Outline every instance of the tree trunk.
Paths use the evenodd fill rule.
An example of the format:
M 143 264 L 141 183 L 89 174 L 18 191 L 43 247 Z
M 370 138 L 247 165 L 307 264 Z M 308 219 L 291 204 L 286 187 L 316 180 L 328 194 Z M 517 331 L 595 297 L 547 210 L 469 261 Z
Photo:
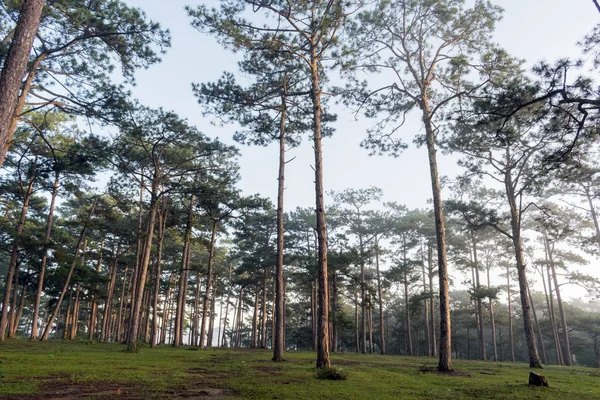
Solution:
M 382 292 L 380 271 L 379 258 L 379 240 L 376 236 L 375 241 L 375 259 L 377 278 L 377 284 L 379 312 L 380 338 L 380 352 L 382 355 L 385 354 L 385 337 L 384 316 L 383 305 Z
M 24 195 L 20 218 L 16 230 L 16 235 L 13 241 L 10 260 L 9 262 L 3 299 L 2 304 L 2 312 L 0 318 L 0 342 L 4 341 L 6 335 L 8 311 L 8 307 L 13 281 L 15 276 L 18 276 L 17 269 L 17 261 L 21 235 L 24 228 L 25 222 L 30 200 L 33 192 L 33 186 L 35 179 L 35 174 L 33 172 Z M 37 164 L 37 157 L 36 155 L 34 166 L 34 169 Z M 11 310 L 11 311 L 14 316 L 15 311 Z M 16 284 L 15 286 L 15 294 L 16 292 Z M 10 328 L 9 330 L 9 337 L 10 335 Z
M 29 280 L 30 270 L 28 270 L 25 280 L 22 287 L 20 296 L 18 309 L 15 316 L 8 335 L 9 338 L 15 338 L 24 307 L 25 306 L 26 296 Z
M 435 315 L 435 303 L 433 295 L 434 291 L 433 280 L 434 271 L 433 273 L 433 249 L 431 244 L 428 240 L 428 270 L 430 298 L 430 321 L 431 331 L 432 353 L 433 357 L 437 357 L 437 345 Z
M 506 193 L 510 208 L 512 238 L 515 254 L 519 285 L 523 321 L 527 345 L 529 362 L 530 368 L 542 368 L 541 363 L 535 343 L 535 340 L 531 318 L 529 300 L 527 294 L 527 280 L 525 266 L 526 266 L 523 253 L 523 246 L 521 236 L 521 209 L 517 206 L 514 185 L 512 180 L 511 171 L 507 170 L 504 181 Z M 507 161 L 507 165 L 510 165 L 510 154 L 507 147 L 506 153 Z
M 449 281 L 446 252 L 446 243 L 443 214 L 441 192 L 437 162 L 435 139 L 435 132 L 432 124 L 427 95 L 424 95 L 422 102 L 423 120 L 425 128 L 432 189 L 438 256 L 438 269 L 440 301 L 440 332 L 439 357 L 438 370 L 442 372 L 453 371 L 451 359 L 451 327 L 449 297 Z
M 122 341 L 122 336 L 124 321 L 124 307 L 126 306 L 125 299 L 127 295 L 126 286 L 127 288 L 127 278 L 128 268 L 126 267 L 123 278 L 122 287 L 122 292 L 120 298 L 119 309 L 117 321 L 116 341 Z M 130 281 L 132 274 L 130 274 L 129 279 Z
M 480 347 L 480 355 L 482 360 L 487 360 L 486 350 L 486 346 L 484 330 L 483 306 L 481 297 L 477 294 L 476 304 L 477 303 L 478 332 L 478 339 Z M 477 248 L 477 240 L 474 232 L 471 230 L 471 239 L 473 250 L 473 257 L 475 276 L 475 284 L 478 291 L 481 287 L 480 283 L 479 268 Z
M 152 248 L 152 243 L 156 218 L 158 202 L 158 180 L 156 172 L 152 183 L 150 204 L 147 233 L 143 249 L 143 253 L 140 264 L 138 283 L 132 299 L 133 310 L 131 314 L 130 329 L 128 337 L 127 347 L 129 351 L 136 351 L 136 342 L 139 332 L 143 297 L 147 276 L 148 267 Z
M 285 186 L 284 182 L 285 176 L 285 124 L 287 116 L 286 98 L 287 82 L 287 74 L 284 78 L 283 93 L 281 101 L 282 108 L 280 121 L 279 150 L 278 194 L 277 201 L 277 242 L 276 265 L 275 281 L 276 285 L 275 292 L 275 300 L 274 331 L 272 335 L 272 340 L 273 354 L 272 361 L 279 362 L 284 361 L 284 354 L 285 350 L 284 335 L 285 328 L 284 321 L 284 268 L 284 194 Z
M 210 296 L 212 288 L 213 272 L 214 256 L 216 237 L 219 220 L 213 220 L 212 225 L 211 238 L 209 252 L 209 257 L 207 271 L 207 278 L 206 289 L 203 302 L 203 309 L 201 326 L 200 333 L 200 348 L 206 348 L 204 341 L 206 336 L 206 320 L 210 307 Z
M 408 285 L 408 277 L 406 271 L 404 277 L 404 283 L 403 281 L 404 289 L 405 311 L 405 318 L 407 337 L 407 347 L 408 353 L 411 357 L 413 354 L 412 337 L 411 328 L 410 313 L 409 308 Z
M 78 330 L 79 313 L 80 307 L 80 302 L 81 284 L 77 283 L 75 294 L 74 307 L 73 305 L 72 320 L 71 328 L 69 338 L 71 341 L 75 340 Z
M 252 323 L 251 344 L 251 348 L 258 348 L 258 328 L 259 308 L 258 304 L 259 300 L 259 291 L 258 286 L 255 289 L 255 295 L 253 311 Z
M 87 225 L 93 214 L 98 199 L 96 198 L 93 203 L 88 216 L 87 220 L 84 224 L 81 231 L 75 250 L 74 256 L 68 273 L 66 279 L 65 283 L 57 301 L 55 308 L 49 319 L 41 339 L 43 342 L 47 341 L 48 337 L 60 308 L 65 295 L 68 289 L 73 272 L 77 263 L 79 250 L 84 239 Z
M 564 365 L 562 357 L 562 351 L 556 321 L 554 308 L 554 304 L 552 292 L 552 285 L 551 272 L 549 262 L 546 267 L 548 287 L 548 290 L 546 294 L 546 300 L 548 309 L 549 319 L 552 329 L 554 343 L 555 347 L 556 363 L 559 365 Z M 544 282 L 544 288 L 546 291 L 546 286 Z
M 600 247 L 600 224 L 599 224 L 597 215 L 590 192 L 590 188 L 585 188 L 586 196 L 590 209 L 590 211 L 594 225 L 596 235 L 595 240 L 598 246 Z
M 567 366 L 572 366 L 572 355 L 570 345 L 566 315 L 564 309 L 560 291 L 560 287 L 558 283 L 554 260 L 553 253 L 553 246 L 550 246 L 546 232 L 544 230 L 544 238 L 548 251 L 550 263 L 556 295 L 561 321 L 563 337 L 563 360 Z
M 90 318 L 88 330 L 88 340 L 94 340 L 97 316 L 98 316 L 98 307 L 97 298 L 98 286 L 96 283 L 94 286 L 94 290 L 90 313 Z M 104 238 L 102 238 L 101 245 L 99 255 L 99 259 L 98 259 L 96 271 L 100 274 L 102 262 L 102 254 L 104 246 Z
M 426 296 L 424 303 L 424 320 L 426 340 L 425 341 L 427 347 L 425 352 L 429 358 L 432 356 L 431 348 L 432 348 L 430 327 L 429 322 L 429 300 Z M 423 293 L 424 295 L 428 292 L 427 287 L 426 279 L 425 264 L 422 255 L 422 271 Z M 421 253 L 423 256 L 423 247 Z
M 129 312 L 129 327 L 131 327 L 131 322 L 132 320 L 131 315 L 134 309 L 134 303 L 136 299 L 134 294 L 137 293 L 137 289 L 139 281 L 141 261 L 143 254 L 143 247 L 144 245 L 142 241 L 143 233 L 143 215 L 144 205 L 143 196 L 145 187 L 144 184 L 144 169 L 142 166 L 140 174 L 141 176 L 139 190 L 138 215 L 137 235 L 135 261 L 130 280 L 131 282 L 129 290 L 131 294 L 131 302 Z M 127 340 L 129 340 L 129 336 L 131 329 L 126 330 Z
M 38 324 L 41 296 L 43 291 L 43 287 L 46 267 L 47 262 L 49 241 L 50 240 L 53 222 L 53 215 L 59 184 L 59 173 L 55 171 L 55 179 L 52 191 L 50 206 L 48 213 L 46 229 L 44 238 L 44 242 L 37 289 L 34 300 L 34 304 L 32 320 L 32 324 L 30 340 L 34 341 L 37 340 L 38 332 Z
M 356 353 L 360 352 L 359 328 L 358 307 L 358 293 L 355 289 L 354 294 L 354 300 L 355 320 L 355 337 Z
M 319 84 L 319 57 L 317 53 L 316 33 L 314 33 L 311 42 L 310 66 L 311 72 L 311 97 L 313 108 L 313 135 L 315 162 L 315 188 L 318 252 L 318 268 L 317 272 L 318 284 L 318 318 L 317 341 L 317 353 L 316 368 L 330 368 L 328 332 L 329 322 L 329 306 L 327 258 L 327 234 L 324 201 L 323 168 L 321 120 L 322 116 L 321 97 L 321 90 Z
M 221 347 L 227 347 L 227 340 L 226 335 L 229 307 L 230 300 L 232 289 L 232 266 L 230 263 L 229 267 L 228 282 L 229 287 L 225 307 L 225 314 L 223 320 L 224 320 L 223 325 L 223 330 L 221 340 Z M 233 323 L 232 326 L 233 329 Z M 235 313 L 235 308 L 234 311 Z
M 495 322 L 494 309 L 493 300 L 490 296 L 489 301 L 489 306 L 490 324 L 492 336 L 493 350 L 494 357 L 494 361 L 499 362 L 497 348 L 496 331 Z M 487 285 L 489 289 L 491 286 L 490 273 L 490 269 L 488 265 L 487 272 Z
M 532 314 L 534 318 L 534 321 L 538 335 L 538 343 L 541 349 L 542 360 L 544 364 L 548 364 L 548 359 L 543 339 L 541 328 L 538 321 L 537 316 L 535 309 L 535 304 L 531 295 L 529 284 L 527 289 L 530 300 L 532 310 Z
M 158 309 L 161 278 L 161 268 L 163 244 L 165 234 L 167 217 L 168 213 L 166 196 L 162 198 L 161 205 L 161 210 L 158 216 L 157 248 L 156 265 L 153 300 L 153 310 L 151 335 L 151 347 L 156 347 L 158 343 Z M 165 311 L 163 306 L 163 319 Z
M 194 195 L 191 195 L 190 204 L 188 210 L 188 216 L 184 238 L 184 245 L 181 265 L 181 270 L 179 284 L 179 288 L 177 300 L 177 304 L 174 327 L 174 337 L 173 346 L 178 347 L 182 344 L 181 342 L 185 304 L 186 301 L 185 290 L 187 278 L 188 263 L 191 243 L 191 234 L 193 214 Z
M 511 353 L 511 358 L 512 362 L 515 362 L 514 341 L 513 316 L 512 318 L 512 299 L 510 281 L 510 267 L 507 262 L 506 270 L 507 276 L 507 290 L 508 312 L 509 334 L 510 347 Z
M 266 278 L 263 278 L 262 299 L 261 325 L 260 334 L 260 348 L 265 349 L 267 345 L 267 314 L 268 310 L 267 305 L 267 289 L 268 287 Z M 214 306 L 214 300 L 213 303 Z
M 331 319 L 332 323 L 331 328 L 331 340 L 330 347 L 335 354 L 338 350 L 338 323 L 337 318 L 338 298 L 337 275 L 337 271 L 333 269 L 332 274 L 332 301 L 331 299 L 332 306 L 331 310 L 332 314 L 332 318 Z
M 13 132 L 10 128 L 15 116 L 15 110 L 24 73 L 28 63 L 31 50 L 37 31 L 45 1 L 43 0 L 24 0 L 21 9 L 16 27 L 13 36 L 0 76 L 0 167 L 2 166 L 12 138 Z
M 100 338 L 100 342 L 106 342 L 108 339 L 110 324 L 112 309 L 111 311 L 113 298 L 117 275 L 119 254 L 120 256 L 121 243 L 119 243 L 116 250 L 114 261 L 111 268 L 109 275 L 109 280 L 107 288 L 107 294 L 105 302 L 105 306 L 103 315 L 101 331 Z

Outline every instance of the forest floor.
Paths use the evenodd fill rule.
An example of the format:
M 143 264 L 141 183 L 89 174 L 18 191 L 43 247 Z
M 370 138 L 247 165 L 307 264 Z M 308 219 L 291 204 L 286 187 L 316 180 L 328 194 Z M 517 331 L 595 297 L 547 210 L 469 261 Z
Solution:
M 600 400 L 600 370 L 581 367 L 566 367 L 548 366 L 539 372 L 548 378 L 550 388 L 528 386 L 529 367 L 525 364 L 458 360 L 454 362 L 456 372 L 452 374 L 441 374 L 434 372 L 437 361 L 433 358 L 352 354 L 331 354 L 332 365 L 347 372 L 347 380 L 332 381 L 317 379 L 314 364 L 316 357 L 312 352 L 286 352 L 286 362 L 276 363 L 270 362 L 271 352 L 267 350 L 200 349 L 191 347 L 174 348 L 167 346 L 156 348 L 142 348 L 139 353 L 127 353 L 121 344 L 101 344 L 83 341 L 67 342 L 31 343 L 25 340 L 9 340 L 0 344 L 0 399 L 122 399 L 172 398 L 201 399 L 453 399 L 549 399 Z

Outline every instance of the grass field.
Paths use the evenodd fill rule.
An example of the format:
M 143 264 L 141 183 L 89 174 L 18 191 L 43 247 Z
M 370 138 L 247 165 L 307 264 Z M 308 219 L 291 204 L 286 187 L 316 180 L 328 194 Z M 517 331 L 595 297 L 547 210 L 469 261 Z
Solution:
M 139 353 L 126 353 L 123 345 L 80 342 L 33 343 L 17 340 L 0 344 L 0 399 L 93 399 L 110 398 L 133 399 L 158 398 L 217 399 L 451 399 L 549 399 L 594 400 L 600 399 L 600 370 L 580 367 L 547 367 L 540 372 L 548 378 L 551 388 L 532 387 L 527 384 L 530 369 L 524 364 L 500 363 L 476 361 L 454 361 L 455 373 L 443 375 L 433 372 L 436 362 L 434 358 L 346 354 L 332 354 L 332 364 L 348 374 L 347 380 L 333 381 L 317 379 L 314 366 L 315 354 L 308 352 L 288 352 L 284 363 L 270 362 L 271 352 L 264 350 L 245 350 L 181 348 L 163 347 L 155 349 L 145 348 Z

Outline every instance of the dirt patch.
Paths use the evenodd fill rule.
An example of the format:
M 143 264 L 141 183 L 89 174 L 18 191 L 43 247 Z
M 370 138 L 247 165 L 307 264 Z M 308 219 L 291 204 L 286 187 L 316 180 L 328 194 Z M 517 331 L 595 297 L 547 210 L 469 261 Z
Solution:
M 38 387 L 37 393 L 29 395 L 16 395 L 3 398 L 7 400 L 69 400 L 92 399 L 107 399 L 138 400 L 153 398 L 157 398 L 192 399 L 223 400 L 232 396 L 233 392 L 226 389 L 204 387 L 190 388 L 184 388 L 163 392 L 150 391 L 141 386 L 102 382 L 74 383 L 69 383 L 62 381 L 49 382 L 50 381 L 46 380 Z
M 438 371 L 437 368 L 433 367 L 424 366 L 420 368 L 419 369 L 417 373 L 425 374 L 428 373 L 439 375 L 442 376 L 448 376 L 467 377 L 471 378 L 472 376 L 471 374 L 467 372 L 454 370 L 450 371 Z
M 112 383 L 99 382 L 79 384 L 73 384 L 55 381 L 53 382 L 45 382 L 39 386 L 36 394 L 26 395 L 17 395 L 6 398 L 12 400 L 38 400 L 47 399 L 60 400 L 91 399 L 115 398 L 124 399 L 142 399 L 147 397 L 142 394 L 141 387 L 136 387 Z

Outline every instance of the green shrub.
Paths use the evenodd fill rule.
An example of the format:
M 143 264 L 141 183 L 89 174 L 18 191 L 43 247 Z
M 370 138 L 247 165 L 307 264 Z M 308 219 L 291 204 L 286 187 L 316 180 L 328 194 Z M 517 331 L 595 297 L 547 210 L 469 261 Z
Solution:
M 347 372 L 339 368 L 331 367 L 327 368 L 319 368 L 317 371 L 317 376 L 319 379 L 330 380 L 346 380 L 348 376 Z

